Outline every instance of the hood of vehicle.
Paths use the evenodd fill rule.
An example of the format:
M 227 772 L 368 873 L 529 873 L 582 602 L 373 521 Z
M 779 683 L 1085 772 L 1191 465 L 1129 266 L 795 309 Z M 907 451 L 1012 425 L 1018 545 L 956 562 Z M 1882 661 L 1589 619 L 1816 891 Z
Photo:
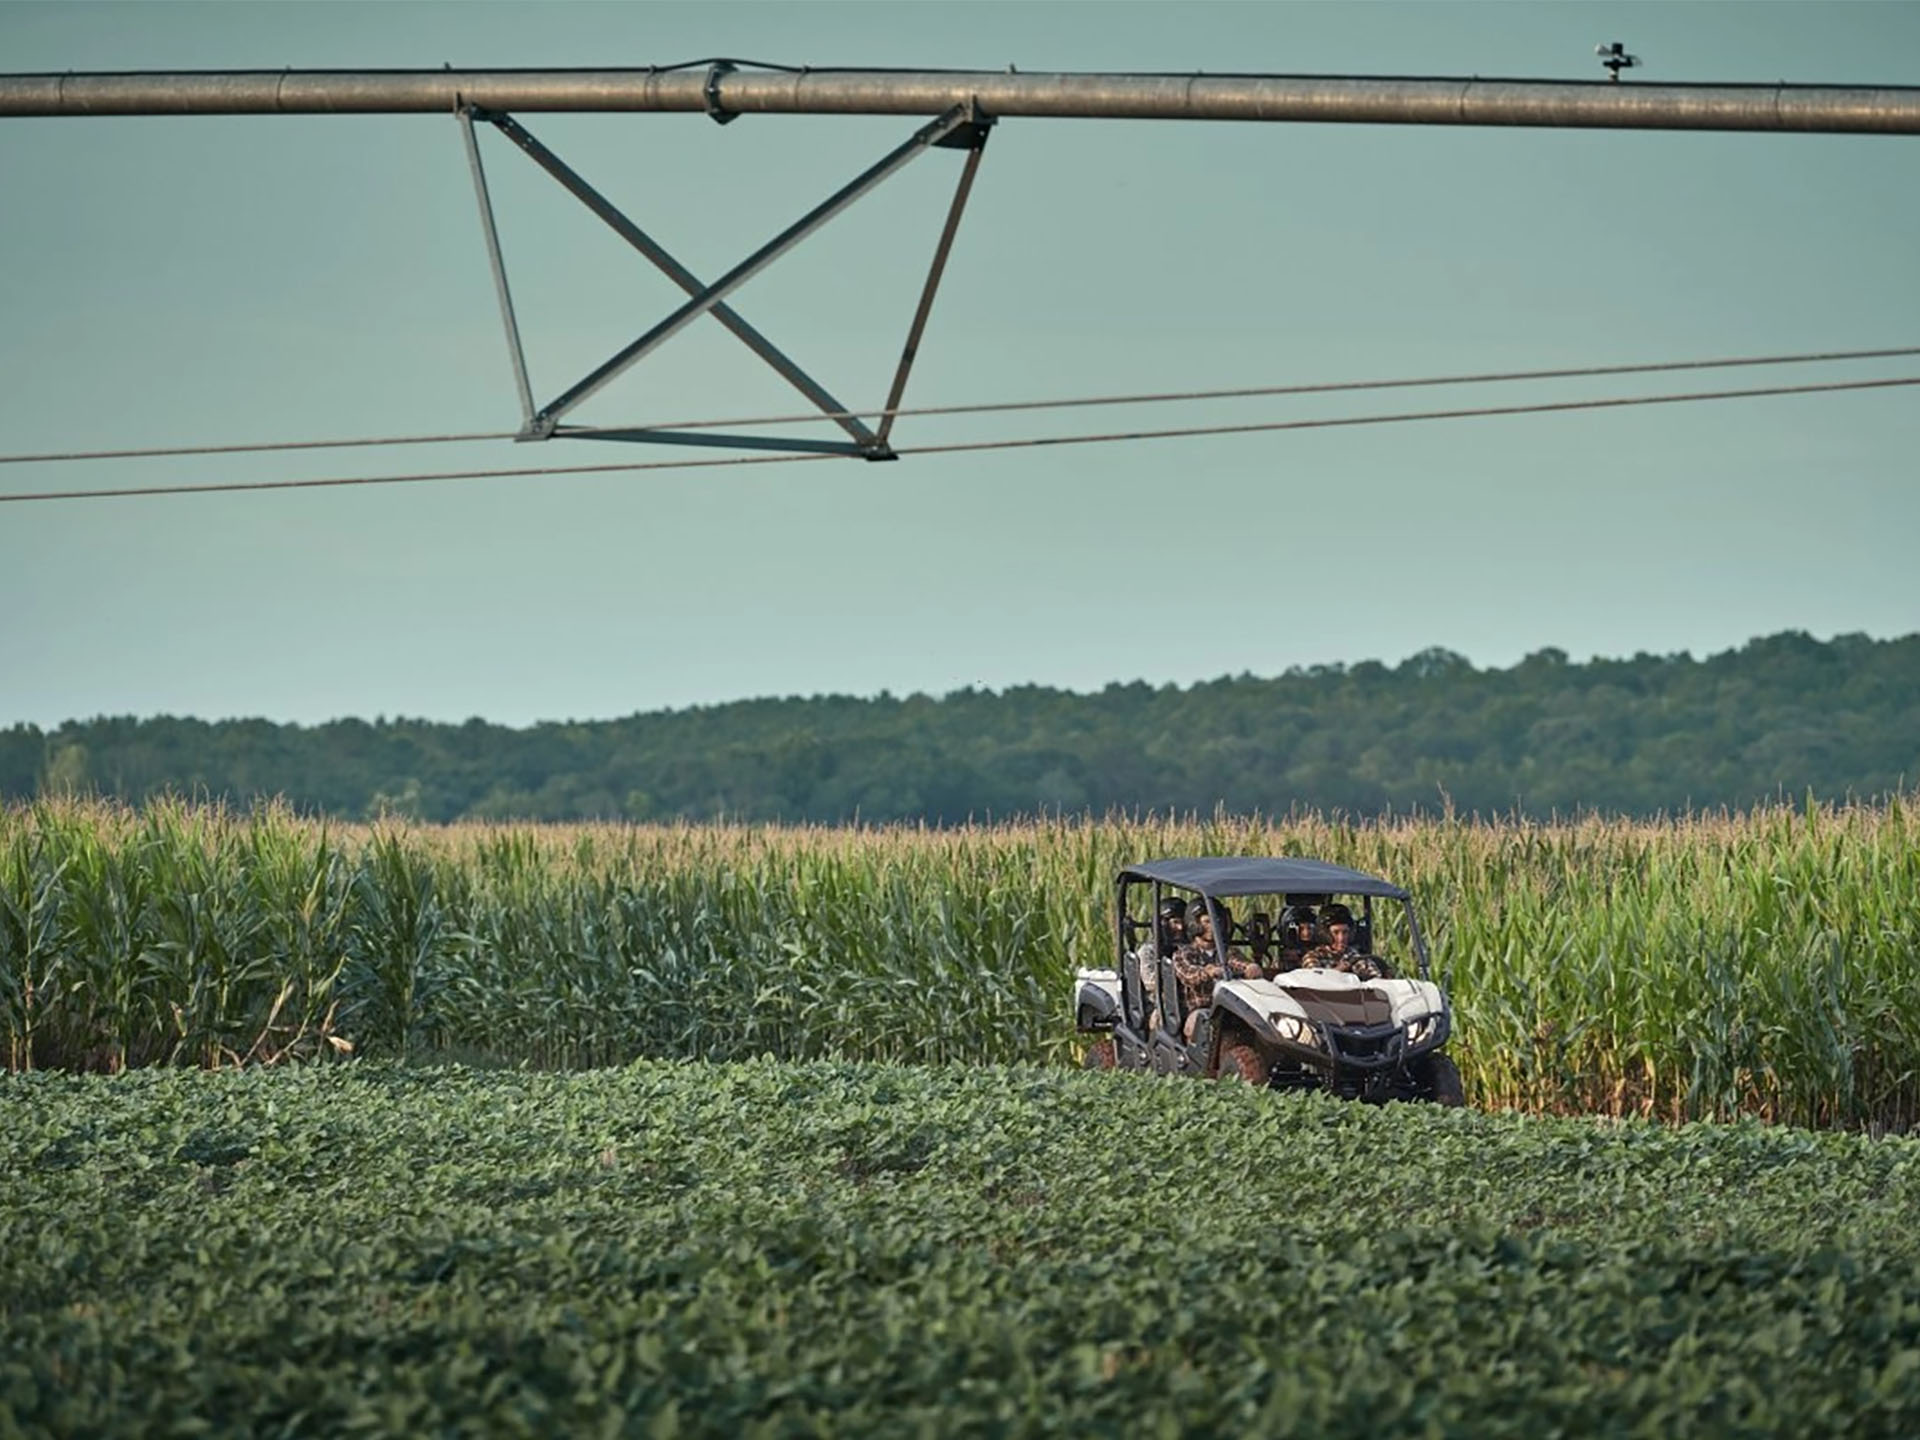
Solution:
M 1297 969 L 1266 980 L 1239 980 L 1228 983 L 1255 1013 L 1265 1015 L 1276 1013 L 1297 1015 L 1319 1023 L 1345 1027 L 1409 1022 L 1424 1015 L 1446 1011 L 1446 1000 L 1436 983 L 1415 979 L 1361 979 L 1345 972 L 1327 969 Z

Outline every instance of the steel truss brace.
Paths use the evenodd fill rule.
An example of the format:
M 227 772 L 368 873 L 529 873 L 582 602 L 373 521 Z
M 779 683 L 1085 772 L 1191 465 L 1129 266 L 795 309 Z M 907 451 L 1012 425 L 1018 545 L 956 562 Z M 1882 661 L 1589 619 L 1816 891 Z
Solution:
M 507 114 L 464 105 L 458 110 L 522 411 L 521 440 L 573 438 L 840 454 L 883 460 L 897 458 L 887 442 L 893 422 L 978 168 L 992 121 L 970 104 L 951 108 L 708 285 L 698 277 Z M 933 146 L 969 151 L 895 372 L 878 432 L 871 429 L 725 302 L 725 297 L 898 170 Z M 689 299 L 582 379 L 543 406 L 535 407 L 473 122 L 489 122 L 686 293 Z M 684 430 L 618 429 L 561 425 L 562 417 L 701 316 L 711 315 L 848 434 L 845 442 Z

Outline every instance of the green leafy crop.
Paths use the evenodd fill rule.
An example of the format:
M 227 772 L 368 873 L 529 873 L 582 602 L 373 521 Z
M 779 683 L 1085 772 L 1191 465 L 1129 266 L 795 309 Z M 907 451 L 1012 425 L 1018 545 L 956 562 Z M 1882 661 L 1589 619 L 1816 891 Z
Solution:
M 0 1435 L 869 1435 L 934 1434 L 1913 1435 L 1920 1425 L 1920 1142 L 1763 1127 L 1540 1119 L 1397 1106 L 1380 1109 L 1217 1086 L 1050 1069 L 655 1063 L 574 1075 L 354 1063 L 215 1073 L 181 1070 L 0 1078 Z

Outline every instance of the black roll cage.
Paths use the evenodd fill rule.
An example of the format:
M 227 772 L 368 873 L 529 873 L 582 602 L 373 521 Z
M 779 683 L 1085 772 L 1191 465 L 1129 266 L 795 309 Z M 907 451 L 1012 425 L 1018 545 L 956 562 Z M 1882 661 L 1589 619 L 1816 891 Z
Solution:
M 1159 909 L 1168 888 L 1198 897 L 1206 906 L 1214 939 L 1216 962 L 1226 974 L 1227 950 L 1233 938 L 1222 923 L 1217 898 L 1207 890 L 1154 878 L 1150 880 L 1125 870 L 1116 879 L 1116 929 L 1120 973 L 1123 977 L 1123 1005 L 1130 1025 L 1143 1025 L 1145 1017 L 1132 1015 L 1131 994 L 1124 981 L 1133 945 L 1128 942 L 1139 929 L 1147 928 L 1154 936 L 1156 960 L 1165 959 Z M 1405 916 L 1420 979 L 1430 980 L 1430 958 L 1410 895 L 1398 898 Z M 1314 892 L 1317 904 L 1344 894 L 1361 901 L 1364 932 L 1371 938 L 1374 917 L 1373 894 L 1336 890 Z M 1134 920 L 1127 902 L 1128 891 L 1135 886 L 1152 888 L 1150 918 L 1144 922 Z M 1292 903 L 1290 892 L 1274 891 Z

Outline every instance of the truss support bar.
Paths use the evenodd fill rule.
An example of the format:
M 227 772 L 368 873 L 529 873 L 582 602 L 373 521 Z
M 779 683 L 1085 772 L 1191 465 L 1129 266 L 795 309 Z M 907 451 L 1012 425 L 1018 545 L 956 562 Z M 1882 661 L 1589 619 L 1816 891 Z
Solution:
M 849 442 L 701 431 L 636 428 L 582 428 L 557 431 L 556 438 L 618 441 L 735 449 L 746 449 L 892 459 L 893 455 L 875 455 L 869 446 Z
M 477 117 L 488 121 L 617 234 L 692 297 L 706 290 L 703 282 L 511 116 L 478 111 Z M 847 415 L 848 408 L 728 305 L 717 302 L 709 313 L 812 403 L 836 420 L 857 444 L 872 448 L 885 443 L 860 420 Z M 528 428 L 532 429 L 533 411 L 530 399 L 525 417 Z
M 550 434 L 561 417 L 742 285 L 815 230 L 949 134 L 972 122 L 969 107 L 957 106 L 921 128 L 905 142 L 738 264 L 542 409 L 534 418 L 532 429 L 538 435 Z
M 502 256 L 482 160 L 473 127 L 474 113 L 470 107 L 463 107 L 458 113 L 479 207 L 481 223 L 500 307 L 524 425 L 532 425 L 534 406 L 523 351 Z
M 940 284 L 956 233 L 982 159 L 992 121 L 988 119 L 974 123 L 967 138 L 969 151 L 951 203 L 886 401 L 877 436 L 878 445 L 886 447 L 930 314 L 935 295 Z M 957 134 L 945 143 L 952 144 L 962 138 Z

